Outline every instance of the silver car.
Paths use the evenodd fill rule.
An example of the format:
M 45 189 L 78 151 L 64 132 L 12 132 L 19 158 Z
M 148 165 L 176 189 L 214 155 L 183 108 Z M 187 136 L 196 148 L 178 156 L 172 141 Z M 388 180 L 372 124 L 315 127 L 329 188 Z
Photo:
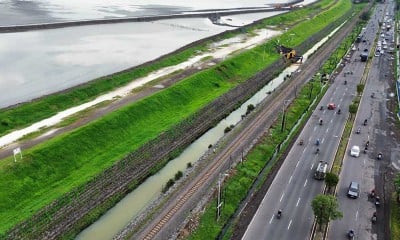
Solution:
M 359 185 L 358 183 L 353 181 L 353 182 L 350 183 L 349 188 L 347 194 L 348 197 L 356 199 L 357 197 L 358 199 L 359 193 Z

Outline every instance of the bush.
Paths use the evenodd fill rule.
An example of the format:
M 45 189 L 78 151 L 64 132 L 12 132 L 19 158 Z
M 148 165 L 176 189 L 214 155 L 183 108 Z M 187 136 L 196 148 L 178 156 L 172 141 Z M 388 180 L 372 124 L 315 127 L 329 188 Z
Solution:
M 172 187 L 175 183 L 174 179 L 169 179 L 167 183 L 166 184 L 166 185 L 162 190 L 163 193 L 166 193 L 170 187 Z
M 183 175 L 182 171 L 178 171 L 175 175 L 174 180 L 175 178 L 175 181 L 179 180 Z

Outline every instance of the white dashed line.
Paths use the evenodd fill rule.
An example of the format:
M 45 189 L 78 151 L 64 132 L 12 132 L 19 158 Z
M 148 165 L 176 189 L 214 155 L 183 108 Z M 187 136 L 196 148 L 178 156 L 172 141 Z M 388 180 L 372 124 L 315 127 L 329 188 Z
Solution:
M 299 196 L 297 203 L 296 204 L 296 208 L 298 206 L 300 201 L 300 197 Z
M 356 221 L 358 221 L 358 216 L 359 212 L 357 210 L 356 215 Z
M 289 178 L 289 184 L 291 182 L 293 175 Z
M 310 169 L 312 170 L 314 165 L 314 163 L 312 164 Z
M 304 153 L 306 149 L 304 147 L 303 152 Z
M 326 134 L 329 130 L 329 129 L 328 127 L 326 130 Z
M 304 185 L 304 188 L 307 184 L 307 180 L 308 181 L 306 178 Z
M 296 165 L 296 169 L 298 165 L 300 161 L 298 161 Z
M 281 202 L 284 196 L 284 194 L 283 192 L 280 199 L 280 203 Z
M 269 222 L 269 224 L 271 224 L 273 219 L 275 215 L 273 214 Z
M 287 229 L 289 230 L 290 227 L 292 222 L 292 219 L 291 219 L 288 225 Z

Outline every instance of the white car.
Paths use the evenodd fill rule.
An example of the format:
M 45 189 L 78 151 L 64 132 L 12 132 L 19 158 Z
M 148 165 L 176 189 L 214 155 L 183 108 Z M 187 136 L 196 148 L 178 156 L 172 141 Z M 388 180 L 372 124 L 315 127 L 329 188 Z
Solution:
M 350 155 L 354 157 L 359 157 L 360 151 L 360 150 L 359 146 L 354 145 L 351 149 Z

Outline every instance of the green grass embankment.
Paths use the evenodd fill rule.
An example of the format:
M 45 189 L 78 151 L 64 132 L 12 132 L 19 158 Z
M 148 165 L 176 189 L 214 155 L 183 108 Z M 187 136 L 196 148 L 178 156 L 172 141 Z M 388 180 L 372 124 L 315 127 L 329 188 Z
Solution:
M 216 98 L 249 78 L 280 57 L 273 51 L 264 51 L 265 47 L 260 46 L 232 58 L 208 70 L 196 74 L 175 85 L 152 96 L 125 107 L 103 118 L 70 133 L 62 135 L 28 150 L 24 150 L 24 159 L 14 164 L 11 158 L 1 161 L 0 166 L 0 208 L 0 233 L 3 233 L 19 222 L 31 216 L 37 211 L 63 194 L 84 183 L 145 142 L 156 137 L 162 132 L 186 118 Z M 294 29 L 300 33 L 294 41 L 303 42 L 310 35 L 317 32 L 332 21 L 338 18 L 336 12 L 345 12 L 348 1 L 343 1 L 332 10 L 324 13 Z M 113 84 L 110 79 L 104 81 Z M 271 42 L 267 46 L 274 47 Z M 77 99 L 71 95 L 72 101 Z M 50 108 L 55 108 L 50 102 Z M 285 38 L 284 34 L 281 39 Z
M 400 205 L 396 198 L 397 193 L 393 193 L 391 200 L 390 217 L 390 223 L 391 239 L 394 240 L 399 240 L 400 238 Z

